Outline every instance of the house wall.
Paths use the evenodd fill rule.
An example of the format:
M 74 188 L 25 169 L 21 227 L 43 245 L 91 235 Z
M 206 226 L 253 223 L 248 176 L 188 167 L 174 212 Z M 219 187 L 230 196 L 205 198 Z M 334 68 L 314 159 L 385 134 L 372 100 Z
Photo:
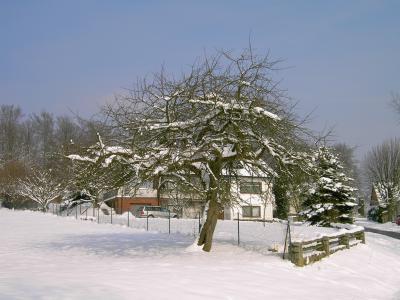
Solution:
M 236 206 L 228 207 L 224 207 L 224 219 L 229 220 L 237 219 L 238 215 L 240 219 L 255 220 L 273 220 L 273 211 L 274 197 L 272 191 L 272 185 L 267 183 L 261 178 L 253 178 L 250 177 L 241 179 L 244 181 L 261 182 L 262 191 L 262 195 L 254 194 L 241 194 L 239 190 L 239 200 Z M 260 206 L 260 217 L 243 217 L 243 206 Z M 232 188 L 234 190 L 238 190 L 238 188 L 235 184 Z
M 260 206 L 260 217 L 243 217 L 243 211 L 242 207 L 243 206 L 227 207 L 224 210 L 224 219 L 227 220 L 232 220 L 237 219 L 239 212 L 239 219 L 252 220 L 264 220 L 264 213 L 265 215 L 265 220 L 269 220 L 268 221 L 273 219 L 273 205 L 269 203 L 265 205 L 263 202 L 259 201 L 252 201 L 251 206 Z M 247 202 L 243 207 L 244 206 L 248 206 Z
M 114 208 L 116 213 L 119 214 L 126 212 L 130 210 L 134 210 L 136 207 L 146 205 L 154 206 L 158 206 L 159 202 L 157 198 L 139 197 L 118 197 L 109 202 L 113 208 Z
M 225 207 L 218 218 L 230 220 L 236 219 L 239 212 L 239 219 L 247 219 L 272 220 L 273 216 L 273 208 L 274 198 L 272 192 L 272 186 L 266 182 L 262 178 L 252 177 L 243 177 L 242 181 L 261 182 L 262 191 L 262 195 L 254 194 L 239 194 L 239 199 L 237 204 L 232 207 Z M 106 203 L 114 208 L 116 213 L 120 214 L 140 206 L 146 205 L 157 206 L 172 207 L 176 208 L 178 206 L 172 206 L 167 194 L 162 194 L 159 200 L 157 196 L 157 190 L 149 187 L 136 189 L 130 196 L 123 196 L 128 193 L 122 189 L 120 189 L 114 193 L 114 197 L 105 200 Z M 182 205 L 181 211 L 176 211 L 182 218 L 198 218 L 199 212 L 203 212 L 203 203 L 200 199 L 196 199 L 188 205 Z M 260 206 L 260 217 L 243 217 L 243 206 Z M 235 185 L 231 188 L 235 191 L 239 191 L 239 187 Z

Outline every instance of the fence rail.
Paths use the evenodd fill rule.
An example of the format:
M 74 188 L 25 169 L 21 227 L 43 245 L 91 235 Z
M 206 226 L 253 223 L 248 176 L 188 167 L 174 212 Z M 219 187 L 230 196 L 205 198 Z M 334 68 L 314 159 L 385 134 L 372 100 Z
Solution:
M 311 240 L 296 242 L 291 242 L 289 249 L 289 255 L 291 262 L 298 266 L 303 266 L 319 260 L 332 254 L 340 250 L 348 249 L 353 246 L 357 245 L 360 243 L 365 243 L 365 236 L 364 229 L 360 229 L 355 231 L 351 231 L 333 236 L 327 236 L 320 238 Z

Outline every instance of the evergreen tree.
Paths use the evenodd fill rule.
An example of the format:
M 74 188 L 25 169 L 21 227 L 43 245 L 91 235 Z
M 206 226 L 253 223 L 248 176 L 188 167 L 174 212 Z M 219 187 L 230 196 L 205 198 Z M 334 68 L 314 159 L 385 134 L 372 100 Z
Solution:
M 280 219 L 287 219 L 290 207 L 289 199 L 287 194 L 288 184 L 282 177 L 277 177 L 274 182 L 272 190 L 275 198 L 276 210 L 275 218 L 276 217 Z
M 353 193 L 356 189 L 347 184 L 352 180 L 343 172 L 343 168 L 337 157 L 325 147 L 320 147 L 316 152 L 313 157 L 316 179 L 307 192 L 306 199 L 304 205 L 306 208 L 301 214 L 304 216 L 313 224 L 324 226 L 329 226 L 333 223 L 353 223 L 353 219 L 352 210 L 356 205 Z

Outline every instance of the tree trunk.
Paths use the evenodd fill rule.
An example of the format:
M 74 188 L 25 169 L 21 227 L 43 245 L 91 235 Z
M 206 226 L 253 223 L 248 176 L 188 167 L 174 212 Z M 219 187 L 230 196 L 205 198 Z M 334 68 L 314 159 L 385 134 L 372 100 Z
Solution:
M 215 198 L 214 199 L 210 199 L 209 208 L 207 214 L 207 218 L 205 223 L 202 228 L 198 242 L 198 246 L 204 245 L 203 248 L 204 251 L 208 252 L 211 250 L 212 244 L 213 235 L 217 222 L 218 218 L 219 208 L 218 204 Z

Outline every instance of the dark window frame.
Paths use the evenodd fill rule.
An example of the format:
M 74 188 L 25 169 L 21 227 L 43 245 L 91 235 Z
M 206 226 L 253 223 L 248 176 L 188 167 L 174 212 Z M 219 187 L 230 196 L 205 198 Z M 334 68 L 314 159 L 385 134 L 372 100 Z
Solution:
M 248 205 L 250 206 L 242 206 L 242 217 L 251 218 L 260 218 L 261 216 L 261 206 L 254 206 Z M 258 214 L 254 214 L 254 209 L 258 209 Z M 246 212 L 244 211 L 248 209 L 250 210 Z M 250 213 L 247 212 L 251 211 L 250 212 Z

